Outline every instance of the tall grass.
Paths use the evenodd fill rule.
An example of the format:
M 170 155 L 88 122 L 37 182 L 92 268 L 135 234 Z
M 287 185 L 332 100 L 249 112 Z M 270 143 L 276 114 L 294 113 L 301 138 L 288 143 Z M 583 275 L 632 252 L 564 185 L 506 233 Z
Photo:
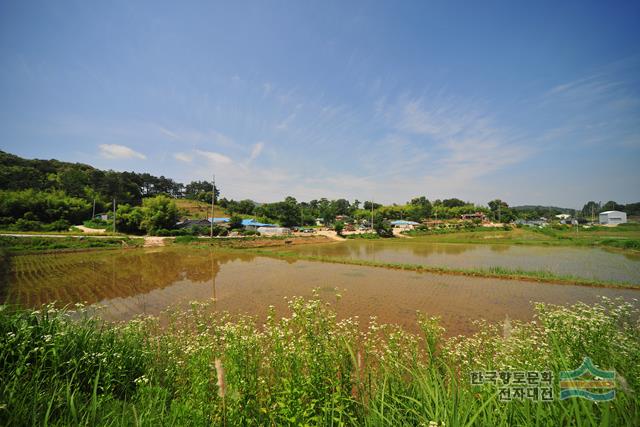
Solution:
M 35 312 L 2 308 L 0 315 L 0 425 L 367 425 L 465 426 L 470 425 L 640 425 L 640 344 L 637 314 L 628 303 L 607 301 L 593 306 L 578 304 L 568 308 L 537 304 L 535 321 L 498 325 L 479 322 L 476 335 L 446 338 L 436 318 L 418 315 L 422 335 L 413 335 L 394 325 L 379 325 L 373 317 L 361 325 L 359 319 L 338 319 L 330 306 L 318 299 L 291 298 L 286 318 L 271 310 L 264 324 L 251 317 L 235 317 L 213 311 L 207 304 L 193 304 L 189 312 L 169 312 L 164 328 L 158 318 L 139 319 L 126 324 L 106 326 L 77 312 L 56 311 L 49 306 Z M 471 386 L 468 378 L 472 370 L 517 369 L 558 371 L 576 368 L 586 355 L 603 369 L 614 369 L 624 380 L 618 382 L 617 396 L 613 401 L 598 404 L 582 400 L 543 402 L 519 401 L 501 402 L 493 386 Z

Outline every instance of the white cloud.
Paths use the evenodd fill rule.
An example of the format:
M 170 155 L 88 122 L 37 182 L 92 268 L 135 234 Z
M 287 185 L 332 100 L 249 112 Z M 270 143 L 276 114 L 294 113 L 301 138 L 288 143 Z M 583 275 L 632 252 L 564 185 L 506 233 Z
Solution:
M 176 153 L 173 155 L 175 159 L 183 162 L 190 163 L 192 162 L 193 158 L 191 155 L 184 153 Z
M 112 159 L 129 159 L 131 158 L 146 159 L 146 156 L 144 154 L 137 152 L 130 148 L 126 146 L 115 144 L 103 144 L 99 145 L 100 155 L 105 158 Z
M 210 161 L 215 163 L 222 164 L 228 164 L 232 163 L 232 160 L 228 157 L 222 154 L 215 152 L 199 150 L 195 150 L 195 152 L 199 155 L 204 157 Z

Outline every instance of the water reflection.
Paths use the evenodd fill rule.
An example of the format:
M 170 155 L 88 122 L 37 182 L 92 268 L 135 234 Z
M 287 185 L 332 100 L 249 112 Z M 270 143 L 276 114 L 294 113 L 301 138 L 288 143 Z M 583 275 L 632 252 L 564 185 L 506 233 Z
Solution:
M 235 261 L 250 262 L 255 258 L 251 255 L 238 253 L 207 253 L 203 251 L 184 251 L 179 253 L 169 250 L 144 250 L 146 251 L 97 252 L 17 256 L 13 258 L 4 293 L 4 300 L 9 303 L 18 303 L 28 306 L 38 306 L 44 303 L 54 301 L 61 306 L 81 302 L 92 304 L 108 299 L 129 297 L 144 294 L 156 289 L 164 288 L 178 282 L 187 280 L 194 283 L 213 282 L 213 296 L 215 299 L 215 277 L 224 264 Z
M 290 249 L 305 255 L 351 258 L 393 263 L 405 263 L 460 268 L 484 268 L 497 266 L 532 271 L 549 271 L 562 275 L 571 275 L 591 279 L 621 281 L 640 284 L 640 254 L 635 254 L 597 248 L 532 246 L 524 246 L 501 244 L 484 245 L 478 244 L 457 244 L 433 243 L 417 238 L 405 239 L 362 241 L 355 240 L 331 244 L 298 246 Z
M 639 292 L 635 290 L 605 289 L 458 276 L 426 274 L 367 267 L 256 257 L 239 252 L 221 252 L 199 249 L 178 249 L 165 248 L 154 250 L 104 251 L 98 252 L 13 257 L 5 301 L 33 307 L 55 300 L 61 305 L 79 302 L 98 303 L 106 308 L 100 314 L 108 320 L 127 320 L 139 314 L 158 314 L 169 306 L 186 307 L 190 301 L 215 301 L 214 309 L 265 317 L 269 306 L 273 305 L 278 313 L 286 313 L 286 297 L 298 296 L 311 297 L 313 289 L 321 289 L 321 298 L 334 303 L 340 317 L 359 316 L 365 324 L 369 316 L 377 315 L 381 322 L 396 323 L 417 333 L 415 311 L 441 316 L 449 334 L 466 333 L 473 329 L 472 320 L 482 318 L 498 322 L 507 315 L 513 319 L 528 320 L 532 316 L 531 300 L 561 304 L 578 302 L 593 303 L 599 296 L 634 298 Z M 365 245 L 365 250 L 381 253 L 375 245 Z M 336 287 L 344 297 L 337 303 L 335 297 Z

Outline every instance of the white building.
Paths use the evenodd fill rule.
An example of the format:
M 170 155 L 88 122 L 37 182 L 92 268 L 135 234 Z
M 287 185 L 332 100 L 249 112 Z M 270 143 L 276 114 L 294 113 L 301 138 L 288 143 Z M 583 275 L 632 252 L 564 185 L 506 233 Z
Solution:
M 599 213 L 599 223 L 606 225 L 612 225 L 623 224 L 627 222 L 627 216 L 625 212 L 617 211 L 613 210 L 611 211 L 607 211 Z
M 287 235 L 291 234 L 291 229 L 290 229 L 286 227 L 260 227 L 256 230 L 261 234 L 259 235 L 268 236 L 278 236 Z

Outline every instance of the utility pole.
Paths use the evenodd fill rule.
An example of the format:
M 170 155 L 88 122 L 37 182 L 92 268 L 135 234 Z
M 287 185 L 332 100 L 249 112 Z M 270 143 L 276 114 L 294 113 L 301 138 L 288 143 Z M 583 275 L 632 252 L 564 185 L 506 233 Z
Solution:
M 373 232 L 374 228 L 374 205 L 373 198 L 372 196 L 371 207 L 371 229 Z
M 498 206 L 498 222 L 501 223 L 501 201 Z
M 215 174 L 213 175 L 212 188 L 211 211 L 212 219 L 211 217 L 210 232 L 210 238 L 214 237 L 213 236 L 214 213 L 214 209 L 215 191 Z
M 93 203 L 93 205 L 92 218 L 90 219 L 94 220 L 95 218 L 95 213 L 96 201 L 94 196 Z
M 116 233 L 116 200 L 114 196 L 113 203 L 113 232 Z

